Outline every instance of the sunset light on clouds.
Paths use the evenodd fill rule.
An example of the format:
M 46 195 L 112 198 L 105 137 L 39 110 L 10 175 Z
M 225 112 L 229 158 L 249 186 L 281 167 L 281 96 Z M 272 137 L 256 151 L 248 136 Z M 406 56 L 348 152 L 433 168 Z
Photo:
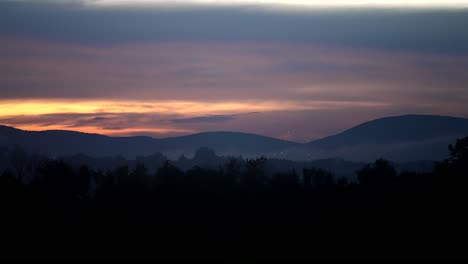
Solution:
M 468 24 L 466 1 L 392 1 L 391 5 L 403 7 L 447 7 L 451 10 L 412 10 L 402 12 L 389 8 L 389 1 L 177 1 L 179 6 L 201 5 L 192 9 L 166 9 L 160 6 L 168 1 L 72 1 L 59 4 L 55 1 L 0 1 L 0 72 L 0 124 L 31 130 L 62 129 L 113 135 L 148 135 L 159 137 L 222 130 L 249 132 L 298 141 L 305 141 L 331 134 L 371 118 L 407 113 L 438 114 L 468 117 L 467 100 L 468 34 L 461 25 Z M 379 11 L 330 9 L 325 16 L 319 9 L 311 12 L 266 12 L 261 8 L 242 8 L 246 4 L 269 6 L 274 4 L 324 5 L 345 7 L 354 5 L 386 7 Z M 116 3 L 135 8 L 115 7 Z M 142 9 L 141 4 L 156 4 Z M 325 125 L 318 127 L 314 124 L 319 121 Z

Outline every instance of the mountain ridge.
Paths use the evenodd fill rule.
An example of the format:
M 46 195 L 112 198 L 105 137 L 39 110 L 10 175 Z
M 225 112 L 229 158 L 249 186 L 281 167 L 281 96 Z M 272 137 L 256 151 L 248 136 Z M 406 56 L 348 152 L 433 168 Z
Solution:
M 437 136 L 447 136 L 449 131 L 443 131 L 446 132 L 435 136 L 434 132 L 440 132 L 441 122 L 445 122 L 444 125 L 447 126 L 447 122 L 450 121 L 450 126 L 447 130 L 451 129 L 454 130 L 454 126 L 462 126 L 462 129 L 468 131 L 468 118 L 437 115 L 406 114 L 408 115 L 390 116 L 370 120 L 357 125 L 336 134 L 308 142 L 307 144 L 323 144 L 323 142 L 343 136 L 348 136 L 352 133 L 361 133 L 362 137 L 362 131 L 358 131 L 356 130 L 369 129 L 374 129 L 377 125 L 382 130 L 382 125 L 385 121 L 385 131 L 379 131 L 373 135 L 380 135 L 384 132 L 386 136 L 391 133 L 393 140 L 410 140 L 415 138 L 413 137 L 408 138 L 401 137 L 396 139 L 395 135 L 400 136 L 402 129 L 407 130 L 413 130 L 415 126 L 426 133 L 430 133 L 433 135 L 425 135 L 425 138 L 433 138 Z M 398 122 L 400 126 L 404 123 L 405 127 L 394 128 L 395 122 Z M 433 129 L 426 130 L 429 125 Z M 420 140 L 422 135 L 417 135 Z M 410 133 L 406 133 L 407 137 Z M 430 122 L 427 121 L 431 118 Z M 391 131 L 389 128 L 390 125 Z
M 189 135 L 161 138 L 156 138 L 144 136 L 115 137 L 98 134 L 64 130 L 26 131 L 8 126 L 0 125 L 0 146 L 20 145 L 26 149 L 46 151 L 51 156 L 76 154 L 82 153 L 94 156 L 109 156 L 122 155 L 128 157 L 152 154 L 156 152 L 161 152 L 172 158 L 176 158 L 181 155 L 192 155 L 199 147 L 207 147 L 215 150 L 217 154 L 226 155 L 259 156 L 264 155 L 268 157 L 298 160 L 304 160 L 330 158 L 341 158 L 358 161 L 366 161 L 381 157 L 397 160 L 411 161 L 418 160 L 435 160 L 445 157 L 448 144 L 453 143 L 457 138 L 468 135 L 468 119 L 464 118 L 436 115 L 409 115 L 393 116 L 374 119 L 357 125 L 333 135 L 305 143 L 299 143 L 251 133 L 227 131 L 216 131 L 202 132 Z

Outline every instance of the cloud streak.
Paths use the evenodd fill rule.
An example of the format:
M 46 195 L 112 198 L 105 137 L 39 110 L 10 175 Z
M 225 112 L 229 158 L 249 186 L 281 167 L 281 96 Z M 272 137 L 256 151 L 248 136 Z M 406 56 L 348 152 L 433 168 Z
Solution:
M 201 116 L 186 118 L 175 119 L 171 120 L 172 122 L 177 123 L 213 123 L 230 121 L 239 116 L 243 116 L 248 115 L 257 114 L 260 112 L 251 112 L 249 113 L 240 114 L 224 115 L 215 115 Z

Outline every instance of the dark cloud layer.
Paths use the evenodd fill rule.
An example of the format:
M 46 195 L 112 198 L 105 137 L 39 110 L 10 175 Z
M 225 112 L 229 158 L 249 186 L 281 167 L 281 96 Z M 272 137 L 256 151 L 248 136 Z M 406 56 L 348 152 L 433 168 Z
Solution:
M 0 3 L 0 35 L 14 37 L 35 37 L 64 41 L 97 43 L 108 42 L 124 42 L 192 40 L 243 41 L 247 40 L 276 41 L 329 44 L 359 47 L 368 47 L 394 49 L 415 49 L 419 51 L 454 52 L 468 52 L 468 31 L 464 28 L 468 23 L 468 10 L 394 10 L 390 9 L 340 10 L 313 10 L 298 12 L 267 11 L 252 7 L 221 7 L 185 9 L 139 8 L 92 8 L 76 2 L 67 2 L 60 4 L 48 2 L 28 1 L 14 2 L 9 1 Z

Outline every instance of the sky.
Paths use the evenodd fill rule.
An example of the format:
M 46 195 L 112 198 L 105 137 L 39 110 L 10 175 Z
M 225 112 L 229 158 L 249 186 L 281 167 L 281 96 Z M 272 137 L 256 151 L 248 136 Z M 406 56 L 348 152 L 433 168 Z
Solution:
M 363 1 L 343 0 L 321 1 L 281 0 L 224 1 L 194 0 L 167 1 L 149 0 L 125 1 L 119 0 L 68 1 L 18 0 L 0 2 L 0 124 L 31 130 L 63 129 L 116 136 L 145 135 L 156 137 L 176 136 L 208 131 L 235 131 L 259 134 L 299 142 L 305 142 L 337 133 L 365 121 L 386 116 L 410 114 L 429 114 L 468 117 L 468 0 L 430 1 Z

